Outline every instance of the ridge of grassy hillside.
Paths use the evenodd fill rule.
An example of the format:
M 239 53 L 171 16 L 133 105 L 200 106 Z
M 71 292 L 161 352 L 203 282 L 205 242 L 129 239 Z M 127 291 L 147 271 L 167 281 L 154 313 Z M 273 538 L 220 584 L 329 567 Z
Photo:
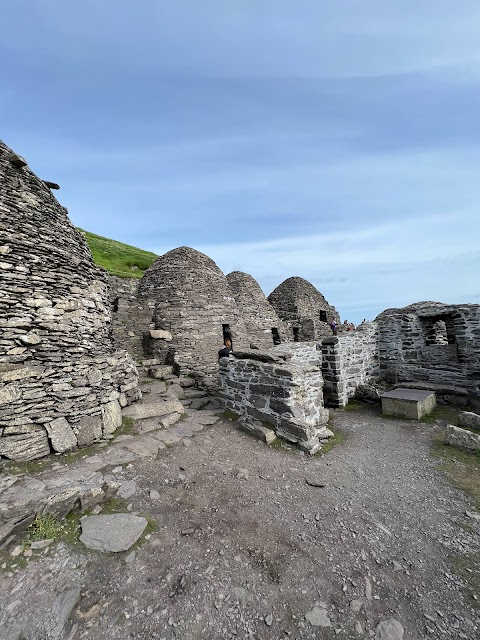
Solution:
M 113 240 L 106 238 L 78 228 L 78 231 L 85 237 L 93 256 L 94 262 L 113 275 L 124 278 L 141 278 L 144 272 L 158 257 L 156 254 Z

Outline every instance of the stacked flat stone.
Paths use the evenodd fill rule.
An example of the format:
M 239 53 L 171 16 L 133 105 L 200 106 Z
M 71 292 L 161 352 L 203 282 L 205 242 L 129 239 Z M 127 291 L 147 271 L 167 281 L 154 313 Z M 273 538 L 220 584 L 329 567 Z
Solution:
M 275 350 L 264 353 L 255 351 L 245 352 L 235 352 L 234 357 L 220 359 L 220 396 L 225 408 L 240 416 L 242 422 L 248 429 L 265 435 L 267 440 L 269 430 L 282 439 L 299 444 L 301 448 L 313 454 L 321 448 L 321 441 L 334 434 L 324 426 L 329 420 L 329 412 L 324 408 L 322 388 L 323 384 L 320 356 L 315 345 L 311 345 L 307 353 L 298 351 L 294 354 L 288 348 L 284 350 Z
M 29 169 L 25 162 L 0 141 L 0 455 L 17 460 L 28 460 L 46 455 L 52 450 L 61 452 L 110 434 L 121 424 L 121 406 L 139 397 L 137 372 L 129 355 L 124 351 L 114 352 L 111 331 L 111 316 L 108 302 L 106 276 L 95 264 L 85 240 L 69 221 L 66 209 L 59 204 L 46 184 Z
M 238 271 L 227 274 L 227 279 L 234 297 L 245 323 L 249 338 L 251 347 L 266 351 L 275 344 L 277 339 L 281 342 L 289 341 L 289 331 L 277 314 L 275 310 L 269 302 L 256 280 L 251 275 Z
M 218 368 L 218 351 L 223 345 L 223 326 L 227 325 L 233 341 L 234 348 L 247 349 L 250 343 L 245 325 L 238 309 L 226 277 L 211 258 L 189 247 L 180 247 L 162 255 L 144 274 L 139 285 L 139 299 L 154 301 L 153 321 L 155 329 L 166 331 L 166 339 L 155 340 L 153 356 L 176 366 L 180 375 L 193 375 L 208 386 L 216 384 Z
M 308 341 L 319 340 L 332 334 L 329 324 L 334 320 L 340 325 L 340 317 L 335 308 L 329 304 L 321 293 L 308 281 L 300 277 L 291 277 L 283 282 L 268 296 L 268 300 L 272 305 L 280 318 L 291 328 L 291 338 L 300 341 Z M 325 320 L 320 319 L 325 316 Z
M 419 302 L 401 309 L 387 309 L 376 318 L 379 328 L 379 357 L 382 376 L 389 382 L 412 381 L 422 381 L 465 388 L 473 397 L 480 397 L 480 304 L 448 305 L 437 302 Z
M 323 339 L 321 345 L 325 403 L 329 406 L 336 407 L 345 406 L 350 398 L 354 396 L 359 386 L 375 382 L 380 376 L 380 370 L 378 354 L 378 327 L 376 323 L 363 323 L 353 332 L 348 332 L 338 336 L 333 336 Z

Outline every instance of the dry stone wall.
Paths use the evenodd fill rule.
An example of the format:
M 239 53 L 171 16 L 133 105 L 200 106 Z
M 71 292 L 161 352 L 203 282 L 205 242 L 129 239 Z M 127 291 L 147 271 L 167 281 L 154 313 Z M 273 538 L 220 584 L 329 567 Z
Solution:
M 378 327 L 376 323 L 362 323 L 356 331 L 326 338 L 321 342 L 322 356 L 322 366 L 324 381 L 324 395 L 327 406 L 337 407 L 347 405 L 349 398 L 354 396 L 358 386 L 370 383 L 378 379 L 380 375 L 380 370 L 378 352 Z
M 289 327 L 291 332 L 290 339 L 297 341 L 309 341 L 318 340 L 331 335 L 330 323 L 334 320 L 340 325 L 340 317 L 335 308 L 328 303 L 324 297 L 311 283 L 300 277 L 291 277 L 279 285 L 268 297 L 268 301 L 272 304 L 278 315 Z
M 29 169 L 24 160 L 0 142 L 0 455 L 17 460 L 26 460 L 44 456 L 52 450 L 61 452 L 110 434 L 121 424 L 121 406 L 139 398 L 137 371 L 129 355 L 124 351 L 114 352 L 106 277 L 95 265 L 85 240 L 69 221 L 66 209 L 59 204 L 46 184 Z
M 181 375 L 193 375 L 199 382 L 209 386 L 217 385 L 218 351 L 223 345 L 224 331 L 231 335 L 235 349 L 247 349 L 250 343 L 246 328 L 226 278 L 213 260 L 196 250 L 186 247 L 180 247 L 162 255 L 144 274 L 139 285 L 139 299 L 154 301 L 153 321 L 155 330 L 168 331 L 168 339 L 152 339 L 152 355 L 169 364 L 175 364 Z
M 415 381 L 425 381 L 441 385 L 451 385 L 463 388 L 476 398 L 480 397 L 480 305 L 447 305 L 435 302 L 422 302 L 400 309 L 388 309 L 378 316 L 377 320 L 379 327 L 379 351 L 381 374 L 388 382 Z
M 114 340 L 116 345 L 126 348 L 135 361 L 139 362 L 153 355 L 149 350 L 148 342 L 151 330 L 155 328 L 153 318 L 154 302 L 145 298 L 139 299 L 138 294 L 140 279 L 132 278 L 120 278 L 109 274 L 108 279 L 109 297 L 112 315 L 112 323 Z M 146 345 L 146 353 L 144 347 Z
M 237 414 L 246 425 L 253 425 L 260 422 L 258 429 L 264 428 L 271 429 L 278 436 L 286 440 L 297 443 L 306 450 L 314 454 L 321 446 L 320 441 L 334 434 L 324 427 L 329 418 L 328 410 L 324 409 L 322 392 L 323 382 L 319 357 L 315 345 L 311 345 L 309 358 L 313 364 L 307 364 L 298 352 L 296 360 L 287 352 L 271 352 L 265 353 L 253 351 L 242 353 L 236 353 L 234 357 L 220 359 L 220 396 L 224 404 L 225 408 Z
M 245 323 L 251 348 L 269 350 L 272 346 L 289 340 L 289 330 L 278 316 L 275 310 L 268 301 L 256 280 L 251 275 L 236 271 L 227 275 L 227 279 L 241 315 Z

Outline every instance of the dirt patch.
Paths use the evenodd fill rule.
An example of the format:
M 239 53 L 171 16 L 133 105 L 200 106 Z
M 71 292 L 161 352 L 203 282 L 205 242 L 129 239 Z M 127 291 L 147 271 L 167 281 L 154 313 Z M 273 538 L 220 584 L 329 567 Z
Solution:
M 124 506 L 130 513 L 148 515 L 158 526 L 132 553 L 100 554 L 63 542 L 52 544 L 25 567 L 10 568 L 0 586 L 0 626 L 7 639 L 21 633 L 28 640 L 47 637 L 49 615 L 61 593 L 81 586 L 79 601 L 72 608 L 62 636 L 70 640 L 169 639 L 300 639 L 373 637 L 379 621 L 394 618 L 405 627 L 405 640 L 425 638 L 477 638 L 478 634 L 477 587 L 472 579 L 479 540 L 479 523 L 464 512 L 476 513 L 474 498 L 451 483 L 433 452 L 432 438 L 439 424 L 383 419 L 376 408 L 362 408 L 357 411 L 333 411 L 333 426 L 344 438 L 327 455 L 308 457 L 293 447 L 288 451 L 265 445 L 240 430 L 234 422 L 224 420 L 197 434 L 189 447 L 179 444 L 159 452 L 158 459 L 143 459 L 123 467 L 123 479 L 136 481 L 140 491 Z M 331 626 L 314 626 L 311 620 L 320 622 Z

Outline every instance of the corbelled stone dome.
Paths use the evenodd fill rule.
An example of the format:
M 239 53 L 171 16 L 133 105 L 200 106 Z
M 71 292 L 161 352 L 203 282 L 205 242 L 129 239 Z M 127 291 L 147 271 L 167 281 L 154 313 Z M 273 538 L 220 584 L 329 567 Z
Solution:
M 320 292 L 308 281 L 300 277 L 290 277 L 280 284 L 267 298 L 275 309 L 279 317 L 291 327 L 294 333 L 294 339 L 302 341 L 317 340 L 331 333 L 328 324 L 334 319 L 340 324 L 340 319 L 335 307 L 331 306 Z
M 231 335 L 234 348 L 247 348 L 249 344 L 246 329 L 225 276 L 212 259 L 198 251 L 188 247 L 179 247 L 159 257 L 151 267 L 144 273 L 139 286 L 139 297 L 152 300 L 154 304 L 153 321 L 155 328 L 170 331 L 173 340 L 163 347 L 168 350 L 168 359 L 177 364 L 182 374 L 195 373 L 210 376 L 217 376 L 217 354 L 223 343 L 224 335 Z
M 27 163 L 0 141 L 0 342 L 2 349 L 0 356 L 0 455 L 20 460 L 44 456 L 52 450 L 64 451 L 78 444 L 85 444 L 113 431 L 121 422 L 120 406 L 137 397 L 137 373 L 132 361 L 125 352 L 114 354 L 105 273 L 95 265 L 84 237 L 69 221 L 66 210 L 53 196 L 48 183 L 40 179 L 28 168 Z
M 260 349 L 269 349 L 275 344 L 288 341 L 289 337 L 287 328 L 278 316 L 275 310 L 266 297 L 258 283 L 251 275 L 243 272 L 236 271 L 227 275 L 227 279 L 238 306 L 240 312 L 245 322 L 249 337 L 250 343 Z

